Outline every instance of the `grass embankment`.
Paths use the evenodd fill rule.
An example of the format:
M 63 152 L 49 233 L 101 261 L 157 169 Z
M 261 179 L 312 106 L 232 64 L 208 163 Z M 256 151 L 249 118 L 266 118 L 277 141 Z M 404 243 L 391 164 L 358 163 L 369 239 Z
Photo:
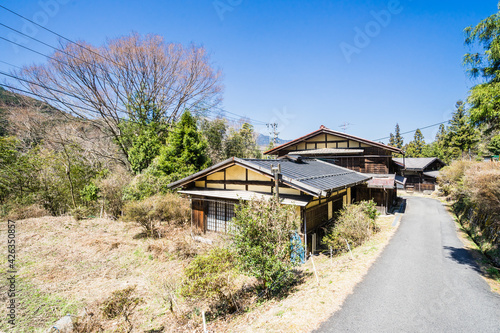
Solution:
M 7 311 L 5 306 L 0 307 L 0 330 L 10 332 L 42 332 L 66 313 L 81 314 L 84 309 L 95 312 L 115 291 L 136 285 L 134 296 L 141 300 L 130 316 L 134 332 L 156 332 L 199 331 L 199 318 L 178 318 L 180 303 L 171 297 L 182 278 L 184 268 L 195 253 L 202 253 L 207 246 L 191 242 L 188 230 L 172 227 L 163 239 L 137 238 L 142 229 L 134 224 L 102 219 L 77 221 L 69 217 L 45 217 L 18 221 L 17 228 L 18 304 L 16 328 L 12 329 L 4 320 Z M 313 257 L 319 278 L 319 286 L 314 275 L 311 259 L 301 267 L 304 279 L 286 298 L 262 302 L 256 301 L 243 313 L 225 317 L 208 323 L 209 330 L 220 332 L 306 332 L 316 328 L 334 312 L 340 308 L 342 303 L 360 281 L 388 242 L 395 230 L 391 225 L 395 217 L 390 216 L 377 219 L 382 230 L 363 245 L 353 250 L 354 261 L 348 253 L 332 259 L 322 255 Z M 100 323 L 106 332 L 128 331 L 129 325 L 122 316 L 103 319 Z M 5 296 L 6 246 L 2 247 L 0 264 L 2 268 L 2 304 L 7 301 Z M 6 223 L 1 223 L 0 239 L 7 239 Z

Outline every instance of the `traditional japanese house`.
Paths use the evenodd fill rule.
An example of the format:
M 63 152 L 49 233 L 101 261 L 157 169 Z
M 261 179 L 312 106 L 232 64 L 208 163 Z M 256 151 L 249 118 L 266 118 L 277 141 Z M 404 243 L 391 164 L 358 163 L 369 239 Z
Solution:
M 423 191 L 434 191 L 436 186 L 439 170 L 447 164 L 435 157 L 430 157 L 428 158 L 393 158 L 394 167 L 398 175 L 406 178 L 406 182 L 404 186 L 404 190 Z
M 309 251 L 313 251 L 321 239 L 322 226 L 334 217 L 334 213 L 344 205 L 354 201 L 353 193 L 357 192 L 356 188 L 366 183 L 372 177 L 316 158 L 284 157 L 278 160 L 242 159 L 233 157 L 190 176 L 169 185 L 170 188 L 180 188 L 179 193 L 186 194 L 191 198 L 192 206 L 192 225 L 203 231 L 228 232 L 231 228 L 231 219 L 235 216 L 234 207 L 240 200 L 267 199 L 278 193 L 282 204 L 295 206 L 302 219 L 301 233 L 308 236 L 303 239 Z
M 396 177 L 392 162 L 392 153 L 403 154 L 403 151 L 397 148 L 344 133 L 338 132 L 322 126 L 318 130 L 267 151 L 263 154 L 277 156 L 278 159 L 287 156 L 294 156 L 311 157 L 364 174 L 372 179 L 363 186 L 357 186 L 353 198 L 357 201 L 373 199 L 377 204 L 380 211 L 386 213 L 394 202 L 397 196 L 397 183 L 404 183 L 404 178 Z

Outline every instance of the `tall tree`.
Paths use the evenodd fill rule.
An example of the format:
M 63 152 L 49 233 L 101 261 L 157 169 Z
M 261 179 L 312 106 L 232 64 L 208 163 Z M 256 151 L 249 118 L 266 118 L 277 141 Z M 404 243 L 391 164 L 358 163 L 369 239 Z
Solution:
M 122 154 L 122 163 L 130 165 L 129 153 L 123 136 L 127 135 L 127 131 L 122 131 L 120 124 L 128 120 L 135 121 L 146 116 L 153 120 L 173 124 L 178 120 L 182 112 L 190 105 L 198 105 L 205 108 L 215 105 L 219 102 L 222 89 L 220 72 L 213 69 L 208 55 L 204 48 L 193 45 L 186 47 L 180 44 L 166 43 L 162 36 L 132 34 L 128 36 L 108 40 L 103 46 L 97 47 L 84 42 L 63 44 L 61 48 L 54 53 L 45 64 L 25 67 L 17 73 L 24 81 L 19 81 L 20 85 L 34 93 L 45 97 L 46 102 L 58 109 L 89 120 L 94 126 L 115 139 Z M 140 98 L 135 101 L 143 103 L 143 107 L 128 108 L 131 99 L 136 95 L 140 91 Z M 155 108 L 147 108 L 152 104 Z
M 484 79 L 482 83 L 476 85 L 471 89 L 468 101 L 471 105 L 470 113 L 471 119 L 475 124 L 486 123 L 495 127 L 500 126 L 500 23 L 500 11 L 477 23 L 475 27 L 470 26 L 465 29 L 466 37 L 465 44 L 475 49 L 480 48 L 484 51 L 482 52 L 467 53 L 464 57 L 464 64 L 472 78 L 479 78 Z
M 456 102 L 456 109 L 453 114 L 446 136 L 445 145 L 449 146 L 451 158 L 459 158 L 473 149 L 478 140 L 478 131 L 474 126 L 470 124 L 468 114 L 465 108 L 465 104 L 461 101 Z
M 256 142 L 256 135 L 252 125 L 246 122 L 245 122 L 239 130 L 233 129 L 232 128 L 228 136 L 225 149 L 226 149 L 226 158 L 233 157 L 233 156 L 243 158 L 261 158 L 262 154 L 259 149 Z
M 390 138 L 389 145 L 390 145 L 397 148 L 402 149 L 404 145 L 403 138 L 401 135 L 400 130 L 399 124 L 397 123 L 395 127 L 395 134 L 390 133 Z
M 160 176 L 166 176 L 172 181 L 180 179 L 205 168 L 210 164 L 210 160 L 207 154 L 207 142 L 199 131 L 196 124 L 196 120 L 189 111 L 185 111 L 182 115 L 180 120 L 169 134 L 166 144 L 160 149 L 160 153 L 153 163 L 153 168 L 158 171 Z
M 212 120 L 205 119 L 201 120 L 201 130 L 205 139 L 206 139 L 208 146 L 208 154 L 213 164 L 220 162 L 225 159 L 225 146 L 227 134 L 227 124 L 225 119 L 221 118 L 216 119 Z
M 409 143 L 405 146 L 406 154 L 407 157 L 423 157 L 424 155 L 424 149 L 426 145 L 423 134 L 422 133 L 419 128 L 417 129 L 414 135 L 414 139 Z

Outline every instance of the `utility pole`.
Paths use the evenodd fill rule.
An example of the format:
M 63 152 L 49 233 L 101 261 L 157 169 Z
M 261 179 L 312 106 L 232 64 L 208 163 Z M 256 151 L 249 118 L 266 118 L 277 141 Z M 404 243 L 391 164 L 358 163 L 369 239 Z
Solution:
M 278 124 L 276 123 L 268 123 L 267 125 L 270 135 L 271 139 L 273 143 L 273 147 L 276 147 L 279 133 L 277 130 L 278 128 Z
M 274 176 L 275 180 L 275 190 L 276 188 L 275 194 L 278 199 L 279 199 L 279 180 L 281 172 L 281 166 L 279 162 L 275 167 L 272 163 L 271 166 L 271 170 Z

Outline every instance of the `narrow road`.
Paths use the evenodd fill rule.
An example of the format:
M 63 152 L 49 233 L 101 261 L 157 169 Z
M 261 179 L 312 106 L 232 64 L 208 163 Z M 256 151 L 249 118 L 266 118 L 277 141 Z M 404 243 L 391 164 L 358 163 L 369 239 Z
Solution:
M 500 296 L 491 292 L 486 282 L 482 278 L 479 270 L 468 251 L 465 250 L 457 236 L 454 223 L 439 201 L 425 198 L 411 197 L 407 199 L 407 208 L 398 231 L 377 261 L 372 267 L 363 281 L 355 288 L 354 293 L 347 298 L 342 308 L 315 332 L 500 332 Z

